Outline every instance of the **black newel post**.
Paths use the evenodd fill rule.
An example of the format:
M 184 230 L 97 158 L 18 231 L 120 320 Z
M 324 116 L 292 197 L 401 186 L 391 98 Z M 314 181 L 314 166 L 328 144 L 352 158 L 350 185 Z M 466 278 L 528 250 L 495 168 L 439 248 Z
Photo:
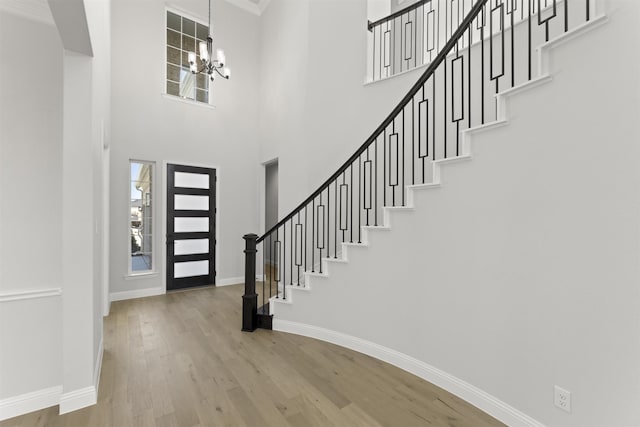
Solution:
M 258 235 L 254 234 L 248 234 L 242 237 L 245 241 L 245 292 L 243 296 L 243 318 L 242 331 L 246 331 L 253 332 L 257 327 L 257 302 L 258 298 L 255 291 L 256 281 L 256 256 L 257 250 L 256 248 Z

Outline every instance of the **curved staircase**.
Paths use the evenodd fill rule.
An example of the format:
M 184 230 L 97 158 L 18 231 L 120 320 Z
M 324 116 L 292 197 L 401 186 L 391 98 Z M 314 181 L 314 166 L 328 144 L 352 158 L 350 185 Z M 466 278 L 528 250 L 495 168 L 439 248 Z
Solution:
M 310 336 L 360 351 L 405 369 L 461 397 L 509 425 L 607 425 L 588 414 L 568 419 L 550 405 L 547 387 L 557 381 L 545 364 L 553 348 L 563 348 L 564 336 L 548 332 L 559 318 L 576 328 L 585 320 L 575 321 L 581 308 L 565 312 L 553 300 L 567 300 L 569 292 L 581 292 L 581 285 L 593 279 L 580 263 L 598 263 L 615 244 L 606 240 L 601 249 L 593 250 L 584 234 L 591 221 L 607 221 L 608 210 L 593 205 L 593 195 L 579 184 L 591 178 L 589 189 L 603 195 L 607 186 L 598 176 L 603 147 L 589 142 L 612 133 L 601 124 L 615 121 L 615 113 L 573 107 L 607 99 L 587 84 L 597 80 L 605 65 L 593 66 L 593 56 L 615 58 L 615 54 L 601 49 L 621 35 L 619 30 L 599 31 L 608 20 L 588 1 L 586 20 L 564 19 L 565 27 L 541 42 L 529 55 L 530 76 L 522 78 L 505 74 L 506 88 L 497 90 L 474 104 L 472 97 L 478 89 L 470 68 L 462 68 L 463 99 L 456 107 L 454 82 L 447 88 L 446 79 L 460 57 L 470 61 L 499 35 L 472 40 L 479 17 L 500 7 L 501 2 L 478 1 L 438 56 L 398 107 L 341 169 L 273 229 L 252 241 L 270 245 L 278 255 L 267 274 L 259 274 L 255 293 L 265 302 L 261 315 L 274 330 Z M 416 133 L 421 132 L 419 103 L 435 104 L 437 76 L 445 77 L 444 113 L 433 113 L 433 123 L 444 119 L 444 128 L 434 132 L 430 121 L 426 126 L 435 138 L 424 146 Z M 559 18 L 585 2 L 552 2 Z M 611 155 L 628 168 L 634 167 L 622 150 Z M 518 24 L 531 43 L 531 17 Z M 411 116 L 412 150 L 405 151 L 408 136 L 406 116 Z M 580 346 L 571 357 L 583 357 L 588 348 Z M 602 203 L 616 205 L 618 199 L 605 196 Z M 534 400 L 519 385 L 536 392 Z M 461 109 L 474 117 L 458 118 Z M 613 133 L 624 139 L 624 128 Z M 545 372 L 545 377 L 535 377 L 531 372 Z M 516 24 L 511 26 L 516 37 L 520 37 Z M 510 39 L 503 27 L 502 41 Z M 384 173 L 384 181 L 373 174 Z M 257 276 L 250 271 L 247 281 Z

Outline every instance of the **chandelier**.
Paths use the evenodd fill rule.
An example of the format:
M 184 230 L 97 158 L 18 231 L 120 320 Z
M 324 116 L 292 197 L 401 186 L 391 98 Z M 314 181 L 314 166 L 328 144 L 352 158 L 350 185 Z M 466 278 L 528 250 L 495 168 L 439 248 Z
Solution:
M 196 54 L 197 53 L 192 51 L 188 53 L 188 59 L 190 66 L 190 70 L 192 74 L 204 74 L 208 75 L 211 81 L 214 81 L 214 72 L 226 79 L 230 79 L 230 69 L 225 66 L 226 58 L 223 50 L 217 49 L 215 53 L 215 58 L 213 58 L 213 39 L 211 35 L 211 2 L 214 0 L 209 0 L 209 18 L 208 22 L 209 28 L 209 33 L 206 42 L 199 42 L 200 64 L 199 66 Z

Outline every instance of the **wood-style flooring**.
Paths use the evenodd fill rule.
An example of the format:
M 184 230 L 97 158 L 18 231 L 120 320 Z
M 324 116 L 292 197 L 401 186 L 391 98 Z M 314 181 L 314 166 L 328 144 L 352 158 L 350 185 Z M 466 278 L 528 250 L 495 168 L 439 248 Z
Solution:
M 58 406 L 1 422 L 0 427 L 138 426 L 142 427 L 243 426 L 301 426 L 466 426 L 481 427 L 503 425 L 494 419 L 456 397 L 429 383 L 390 365 L 356 352 L 323 342 L 290 334 L 261 330 L 251 333 L 241 333 L 241 285 L 218 288 L 208 288 L 172 293 L 162 296 L 113 303 L 104 325 L 104 353 L 98 404 L 63 416 L 58 416 Z

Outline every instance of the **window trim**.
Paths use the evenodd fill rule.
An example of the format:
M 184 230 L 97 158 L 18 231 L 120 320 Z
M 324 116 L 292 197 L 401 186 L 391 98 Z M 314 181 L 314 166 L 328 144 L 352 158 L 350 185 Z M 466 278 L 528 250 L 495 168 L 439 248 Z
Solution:
M 126 252 L 127 256 L 127 273 L 125 278 L 148 277 L 158 274 L 157 266 L 156 247 L 157 234 L 156 229 L 157 218 L 156 210 L 157 204 L 156 199 L 157 189 L 156 162 L 149 160 L 141 160 L 131 158 L 128 162 L 128 185 L 127 189 L 128 199 L 128 217 L 126 230 L 127 232 L 127 248 Z M 138 271 L 132 271 L 132 265 L 131 242 L 131 218 L 132 200 L 131 187 L 132 183 L 131 170 L 131 165 L 134 163 L 148 164 L 151 168 L 151 203 L 150 203 L 152 215 L 151 220 L 151 225 L 152 231 L 150 235 L 152 240 L 151 253 L 151 260 L 152 268 L 148 270 Z
M 194 21 L 195 22 L 208 27 L 210 32 L 211 30 L 206 20 L 188 11 L 173 4 L 166 4 L 164 8 L 163 23 L 162 25 L 164 37 L 164 44 L 163 48 L 164 56 L 164 71 L 163 86 L 160 94 L 165 98 L 175 100 L 179 100 L 192 105 L 208 106 L 215 107 L 212 101 L 212 85 L 209 81 L 209 87 L 207 91 L 207 102 L 202 102 L 195 99 L 185 98 L 167 93 L 167 82 L 168 78 L 167 71 L 167 66 L 168 62 L 167 55 L 167 48 L 168 44 L 167 35 L 167 12 L 171 12 Z

